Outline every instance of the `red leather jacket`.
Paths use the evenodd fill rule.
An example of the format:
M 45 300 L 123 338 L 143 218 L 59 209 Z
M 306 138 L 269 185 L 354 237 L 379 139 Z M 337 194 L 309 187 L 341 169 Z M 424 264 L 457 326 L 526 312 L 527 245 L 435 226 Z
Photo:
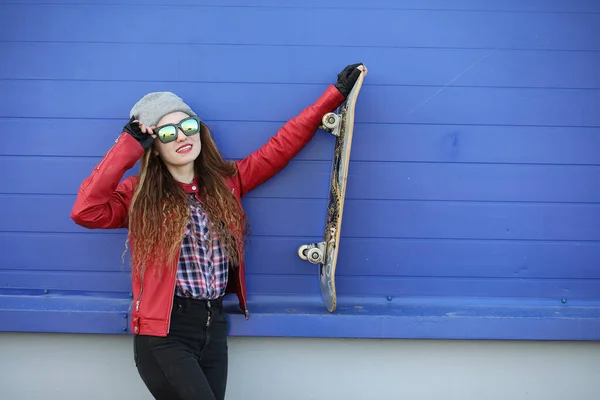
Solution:
M 133 167 L 143 154 L 143 147 L 127 133 L 123 132 L 93 171 L 81 184 L 71 215 L 74 222 L 81 226 L 92 229 L 126 228 L 128 209 L 138 178 L 130 176 L 121 182 L 125 172 Z M 313 137 L 318 128 L 324 114 L 335 110 L 344 100 L 342 94 L 331 84 L 315 103 L 287 122 L 266 144 L 237 163 L 238 173 L 232 178 L 227 180 L 230 189 L 240 203 L 243 196 L 281 171 L 289 162 Z M 174 271 L 171 275 L 158 280 L 153 273 L 145 273 L 142 282 L 137 278 L 132 279 L 132 290 L 134 298 L 130 328 L 136 334 L 166 336 L 170 327 L 170 315 L 174 293 L 176 276 Z M 239 304 L 247 319 L 249 314 L 247 309 L 244 261 L 242 256 L 237 274 L 230 275 L 226 293 L 237 293 Z M 243 245 L 240 244 L 240 254 L 243 254 Z M 155 266 L 149 266 L 148 272 Z

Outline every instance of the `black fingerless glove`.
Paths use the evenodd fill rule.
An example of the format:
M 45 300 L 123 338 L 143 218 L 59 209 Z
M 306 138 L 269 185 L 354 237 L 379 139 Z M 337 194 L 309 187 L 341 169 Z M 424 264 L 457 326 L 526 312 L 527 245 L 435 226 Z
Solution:
M 132 122 L 136 119 L 132 116 L 127 124 L 124 126 L 123 131 L 128 133 L 140 143 L 145 150 L 151 147 L 153 143 L 154 139 L 151 135 L 143 133 L 140 128 L 138 122 Z
M 361 72 L 357 67 L 364 64 L 360 63 L 355 63 L 357 64 L 348 65 L 343 71 L 338 74 L 338 78 L 337 82 L 335 86 L 340 92 L 344 97 L 347 97 L 352 89 L 358 78 Z

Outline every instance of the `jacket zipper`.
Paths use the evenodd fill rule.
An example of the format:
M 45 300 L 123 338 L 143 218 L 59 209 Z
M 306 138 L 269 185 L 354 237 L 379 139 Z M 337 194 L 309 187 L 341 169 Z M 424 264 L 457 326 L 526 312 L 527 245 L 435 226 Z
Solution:
M 140 292 L 136 301 L 136 304 L 135 309 L 137 314 L 138 312 L 136 325 L 134 328 L 134 333 L 137 334 L 141 331 L 139 325 L 140 319 L 139 315 L 140 305 L 144 289 L 144 284 L 143 277 L 144 276 L 140 277 Z
M 242 286 L 240 291 L 244 301 L 244 305 L 245 309 L 242 311 L 244 311 L 245 319 L 248 320 L 249 318 L 249 314 L 247 301 L 244 295 L 244 289 Z M 241 268 L 238 268 L 238 277 L 240 285 L 241 287 L 241 281 L 242 283 L 241 276 Z
M 140 305 L 143 293 L 144 288 L 144 284 L 143 276 L 140 280 L 141 288 L 140 293 L 137 299 L 136 304 L 136 312 L 139 312 L 140 308 Z M 174 285 L 172 285 L 173 289 L 171 293 L 171 298 L 168 310 L 169 310 L 169 315 L 172 309 L 173 305 L 174 298 L 173 300 L 174 292 Z M 167 330 L 167 334 L 169 333 L 170 329 L 171 322 L 171 318 L 167 318 L 168 323 Z M 138 320 L 139 322 L 139 317 Z M 139 332 L 139 327 L 138 330 Z
M 247 301 L 244 295 L 244 289 L 245 288 L 241 287 L 240 290 L 244 304 L 245 309 L 243 310 L 245 317 L 246 320 L 250 319 L 249 318 L 249 313 L 248 308 Z M 238 278 L 240 286 L 242 281 L 241 273 L 241 269 L 238 268 Z M 232 194 L 235 195 L 235 188 L 232 188 L 231 191 Z M 242 253 L 240 251 L 240 257 L 242 257 Z
M 142 298 L 144 287 L 143 276 L 140 280 L 140 287 L 141 285 L 140 293 L 136 301 L 136 312 L 139 312 L 140 308 L 140 303 Z
M 238 273 L 237 271 L 238 279 L 238 283 L 240 287 L 240 293 L 242 297 L 244 304 L 244 308 L 243 313 L 244 311 L 245 319 L 247 320 L 249 319 L 249 315 L 248 306 L 246 298 L 244 294 L 244 288 L 242 285 L 242 283 L 241 268 L 238 268 Z M 240 263 L 244 261 L 241 261 L 242 253 L 242 252 L 237 251 L 240 253 Z M 239 248 L 241 249 L 241 245 Z
M 171 324 L 171 320 L 170 315 L 172 311 L 174 299 L 175 292 L 175 288 L 177 277 L 177 264 L 173 273 L 173 283 L 171 286 L 170 304 L 169 305 L 167 319 L 168 324 L 167 327 L 167 336 L 170 331 Z M 180 250 L 177 257 L 177 261 L 179 258 L 180 254 Z

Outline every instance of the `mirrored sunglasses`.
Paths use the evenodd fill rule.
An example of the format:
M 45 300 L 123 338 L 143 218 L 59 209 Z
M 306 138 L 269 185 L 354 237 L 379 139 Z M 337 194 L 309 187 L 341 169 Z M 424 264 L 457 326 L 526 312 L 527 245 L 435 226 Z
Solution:
M 177 139 L 179 129 L 187 136 L 191 136 L 197 134 L 200 130 L 200 122 L 198 118 L 194 117 L 190 117 L 182 120 L 176 124 L 168 124 L 162 125 L 154 129 L 154 132 L 159 140 L 163 143 L 168 143 L 173 141 Z

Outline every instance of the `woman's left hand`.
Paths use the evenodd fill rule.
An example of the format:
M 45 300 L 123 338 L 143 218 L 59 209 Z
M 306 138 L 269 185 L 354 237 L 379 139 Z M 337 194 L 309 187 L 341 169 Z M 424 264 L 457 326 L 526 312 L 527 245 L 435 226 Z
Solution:
M 360 67 L 364 67 L 363 63 L 358 63 L 349 65 L 342 70 L 338 75 L 338 79 L 335 86 L 340 92 L 344 97 L 347 97 L 357 80 L 360 75 L 361 71 Z

